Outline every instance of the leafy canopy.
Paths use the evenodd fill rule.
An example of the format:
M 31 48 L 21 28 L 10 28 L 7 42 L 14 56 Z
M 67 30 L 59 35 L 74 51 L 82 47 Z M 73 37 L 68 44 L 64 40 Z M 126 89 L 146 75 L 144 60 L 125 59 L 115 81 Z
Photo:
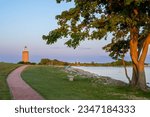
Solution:
M 69 10 L 64 11 L 59 15 L 55 16 L 58 22 L 59 28 L 56 29 L 51 31 L 48 35 L 43 35 L 43 39 L 47 41 L 47 44 L 51 44 L 55 43 L 58 39 L 63 38 L 68 38 L 67 42 L 65 44 L 69 46 L 69 47 L 73 47 L 75 48 L 79 45 L 81 41 L 88 40 L 98 40 L 103 39 L 101 38 L 107 39 L 109 34 L 111 34 L 112 40 L 112 42 L 104 47 L 103 49 L 104 49 L 108 52 L 110 52 L 110 56 L 111 56 L 116 59 L 117 58 L 123 56 L 123 54 L 127 52 L 129 48 L 129 43 L 130 37 L 129 33 L 131 28 L 135 26 L 140 30 L 139 33 L 139 42 L 141 42 L 141 40 L 145 38 L 150 31 L 150 0 L 55 0 L 58 2 L 56 3 L 66 2 L 70 2 L 74 1 L 75 5 L 74 8 L 70 8 Z

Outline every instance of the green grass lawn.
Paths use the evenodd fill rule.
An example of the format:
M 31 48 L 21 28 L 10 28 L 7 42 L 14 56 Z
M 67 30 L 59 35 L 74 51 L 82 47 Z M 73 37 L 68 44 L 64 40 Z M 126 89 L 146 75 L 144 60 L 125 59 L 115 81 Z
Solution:
M 96 100 L 107 99 L 105 100 L 114 99 L 150 99 L 150 92 L 144 92 L 133 89 L 127 86 L 112 86 L 100 84 L 95 83 L 93 79 L 85 78 L 83 78 L 79 76 L 75 77 L 75 80 L 72 82 L 67 79 L 67 73 L 66 73 L 61 69 L 63 68 L 59 68 L 47 66 L 31 66 L 27 68 L 22 74 L 23 79 L 42 95 L 45 99 L 60 99 L 65 100 L 63 99 L 68 99 L 73 100 L 71 99 L 92 100 Z
M 7 77 L 10 72 L 19 66 L 21 66 L 17 64 L 5 63 L 0 62 L 0 100 L 12 99 L 11 98 L 11 97 L 10 93 L 6 80 Z

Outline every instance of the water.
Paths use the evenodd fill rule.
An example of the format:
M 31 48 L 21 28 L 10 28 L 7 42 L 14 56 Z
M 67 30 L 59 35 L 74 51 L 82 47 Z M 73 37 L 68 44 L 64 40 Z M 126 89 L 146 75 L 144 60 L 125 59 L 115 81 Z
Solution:
M 125 72 L 123 67 L 75 67 L 73 68 L 78 68 L 89 72 L 97 74 L 101 76 L 106 76 L 110 77 L 114 79 L 121 80 L 128 83 L 128 81 L 126 77 Z M 150 72 L 150 67 L 145 67 L 146 77 L 146 78 L 147 83 L 150 83 L 150 74 L 149 70 Z M 128 74 L 131 79 L 132 73 L 132 67 L 127 67 Z

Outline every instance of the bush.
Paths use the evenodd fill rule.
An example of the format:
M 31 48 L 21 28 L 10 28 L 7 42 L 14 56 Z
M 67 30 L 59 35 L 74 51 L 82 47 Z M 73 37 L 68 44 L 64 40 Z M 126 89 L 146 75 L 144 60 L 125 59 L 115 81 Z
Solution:
M 31 65 L 36 65 L 36 63 L 32 62 L 33 63 L 29 62 L 25 62 L 21 61 L 16 64 L 20 64 Z

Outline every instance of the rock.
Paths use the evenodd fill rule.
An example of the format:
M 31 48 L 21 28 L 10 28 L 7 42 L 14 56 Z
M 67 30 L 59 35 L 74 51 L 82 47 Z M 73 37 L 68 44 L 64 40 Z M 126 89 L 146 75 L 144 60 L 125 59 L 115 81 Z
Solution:
M 94 78 L 93 81 L 93 82 L 98 84 L 113 85 L 117 85 L 121 86 L 128 85 L 124 82 L 119 80 L 113 79 L 109 77 L 105 76 L 100 76 L 96 74 L 92 73 L 79 69 L 70 67 L 66 67 L 65 70 L 65 72 L 69 73 L 68 77 L 69 76 L 71 78 L 72 75 L 73 77 L 78 75 L 86 78 Z M 73 79 L 70 79 L 71 80 L 73 81 Z
M 74 76 L 72 75 L 68 75 L 69 81 L 73 81 L 74 80 Z

